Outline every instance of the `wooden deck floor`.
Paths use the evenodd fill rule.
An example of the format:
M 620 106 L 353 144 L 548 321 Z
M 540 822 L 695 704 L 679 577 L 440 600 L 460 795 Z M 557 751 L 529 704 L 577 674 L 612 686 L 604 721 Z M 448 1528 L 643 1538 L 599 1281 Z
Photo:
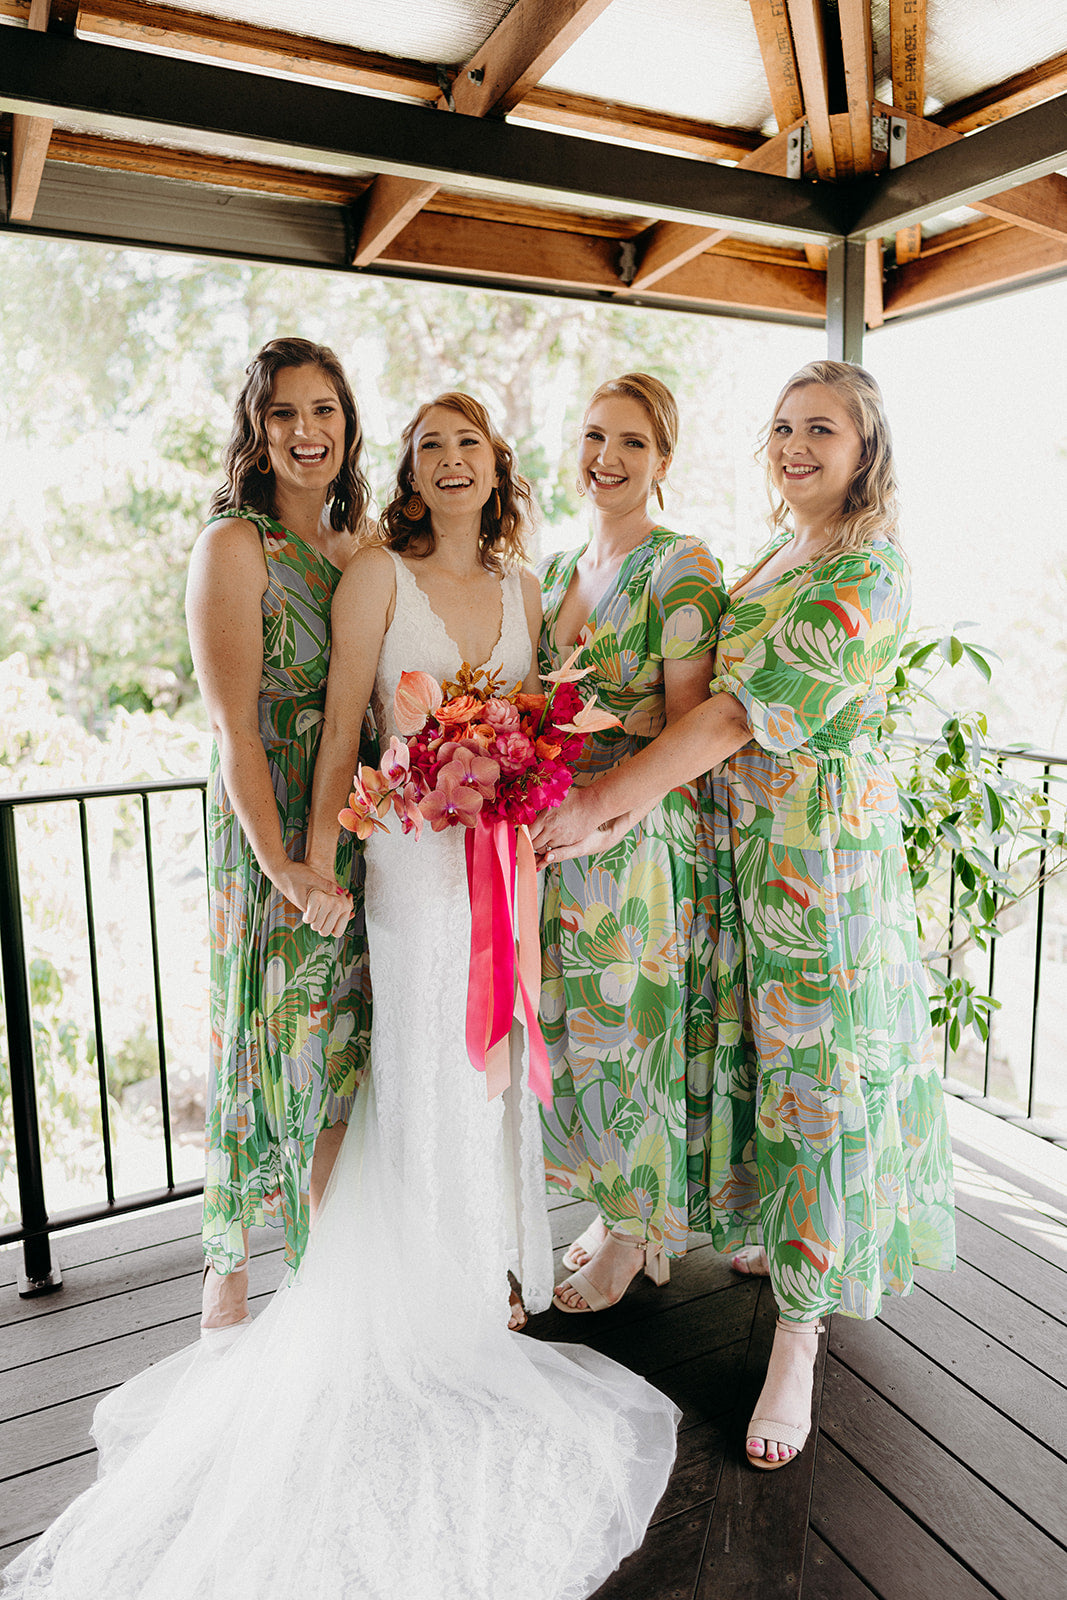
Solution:
M 707 1244 L 698 1243 L 662 1291 L 644 1283 L 613 1311 L 594 1318 L 566 1318 L 552 1311 L 530 1324 L 536 1337 L 585 1340 L 649 1376 L 684 1410 L 677 1468 L 645 1544 L 600 1590 L 600 1600 L 790 1600 L 976 1600 L 1067 1600 L 1067 1154 L 954 1103 L 961 1266 L 954 1276 L 926 1274 L 912 1298 L 887 1303 L 875 1324 L 835 1318 L 820 1372 L 821 1412 L 817 1446 L 779 1474 L 757 1474 L 742 1462 L 743 1434 L 772 1332 L 774 1307 L 765 1283 L 737 1278 Z M 20 1301 L 14 1287 L 14 1254 L 0 1255 L 0 1565 L 11 1557 L 92 1480 L 96 1468 L 86 1432 L 94 1405 L 106 1389 L 195 1337 L 199 1294 L 198 1207 L 185 1204 L 64 1237 L 59 1244 L 65 1289 L 46 1300 Z M 264 1234 L 254 1245 L 252 1295 L 267 1296 L 283 1276 L 275 1235 Z M 587 1214 L 587 1208 L 559 1203 L 553 1217 L 557 1245 L 563 1247 Z

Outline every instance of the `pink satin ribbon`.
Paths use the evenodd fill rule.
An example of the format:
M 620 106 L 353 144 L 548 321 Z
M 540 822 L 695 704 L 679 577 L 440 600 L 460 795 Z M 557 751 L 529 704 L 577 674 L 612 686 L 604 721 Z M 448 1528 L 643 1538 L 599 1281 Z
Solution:
M 535 858 L 528 829 L 500 821 L 468 829 L 465 840 L 468 885 L 471 907 L 471 940 L 466 1021 L 466 1040 L 469 1058 L 476 1069 L 485 1072 L 489 1100 L 503 1092 L 510 1083 L 509 1033 L 513 1018 L 526 1024 L 530 1062 L 530 1086 L 547 1107 L 551 1102 L 551 1071 L 537 1013 L 540 993 L 540 955 Z

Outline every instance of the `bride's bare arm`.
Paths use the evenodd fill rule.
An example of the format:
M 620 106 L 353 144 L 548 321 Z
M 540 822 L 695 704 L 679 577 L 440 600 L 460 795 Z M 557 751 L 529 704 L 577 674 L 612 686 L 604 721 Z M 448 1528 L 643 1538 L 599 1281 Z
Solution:
M 359 552 L 345 569 L 336 589 L 331 612 L 331 653 L 323 726 L 315 763 L 306 852 L 307 865 L 332 880 L 339 833 L 338 813 L 347 803 L 358 760 L 361 726 L 373 687 L 378 658 L 391 617 L 395 593 L 395 573 L 390 556 L 382 549 L 372 548 Z M 313 897 L 306 918 L 317 931 L 330 931 L 342 909 L 329 903 L 329 897 Z
M 525 612 L 531 639 L 532 651 L 531 668 L 522 686 L 525 693 L 539 693 L 543 687 L 538 672 L 538 657 L 540 636 L 543 616 L 540 586 L 535 574 L 528 569 L 523 569 L 521 573 L 522 592 Z

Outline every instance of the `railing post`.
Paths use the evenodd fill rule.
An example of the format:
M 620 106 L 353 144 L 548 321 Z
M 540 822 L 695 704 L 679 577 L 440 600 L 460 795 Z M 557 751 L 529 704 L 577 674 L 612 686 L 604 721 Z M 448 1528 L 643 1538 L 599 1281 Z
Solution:
M 0 938 L 10 1070 L 13 1127 L 22 1225 L 27 1230 L 23 1248 L 23 1268 L 18 1275 L 19 1295 L 26 1297 L 48 1293 L 62 1286 L 61 1271 L 51 1257 L 36 1097 L 31 1009 L 24 946 L 14 810 L 10 805 L 0 805 Z

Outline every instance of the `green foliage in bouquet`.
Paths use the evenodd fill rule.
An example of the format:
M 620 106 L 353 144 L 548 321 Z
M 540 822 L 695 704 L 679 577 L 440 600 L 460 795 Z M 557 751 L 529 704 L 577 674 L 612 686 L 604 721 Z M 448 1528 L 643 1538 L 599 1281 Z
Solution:
M 965 1028 L 972 1027 L 983 1040 L 988 1037 L 991 1013 L 1000 1003 L 982 992 L 958 969 L 957 960 L 971 947 L 983 950 L 1018 919 L 1017 908 L 1067 868 L 1067 821 L 1055 771 L 1046 779 L 1042 762 L 1011 760 L 1026 747 L 992 748 L 987 742 L 987 718 L 982 712 L 953 713 L 940 705 L 933 689 L 946 671 L 966 662 L 990 682 L 995 656 L 988 648 L 963 640 L 954 632 L 935 639 L 924 633 L 909 639 L 901 653 L 884 723 L 900 797 L 905 850 L 913 883 L 931 989 L 932 1021 L 946 1030 L 950 1049 L 958 1049 Z M 917 719 L 929 724 L 931 708 L 942 719 L 939 737 L 923 738 L 915 733 Z M 1043 776 L 1037 781 L 1009 769 L 1025 767 Z

